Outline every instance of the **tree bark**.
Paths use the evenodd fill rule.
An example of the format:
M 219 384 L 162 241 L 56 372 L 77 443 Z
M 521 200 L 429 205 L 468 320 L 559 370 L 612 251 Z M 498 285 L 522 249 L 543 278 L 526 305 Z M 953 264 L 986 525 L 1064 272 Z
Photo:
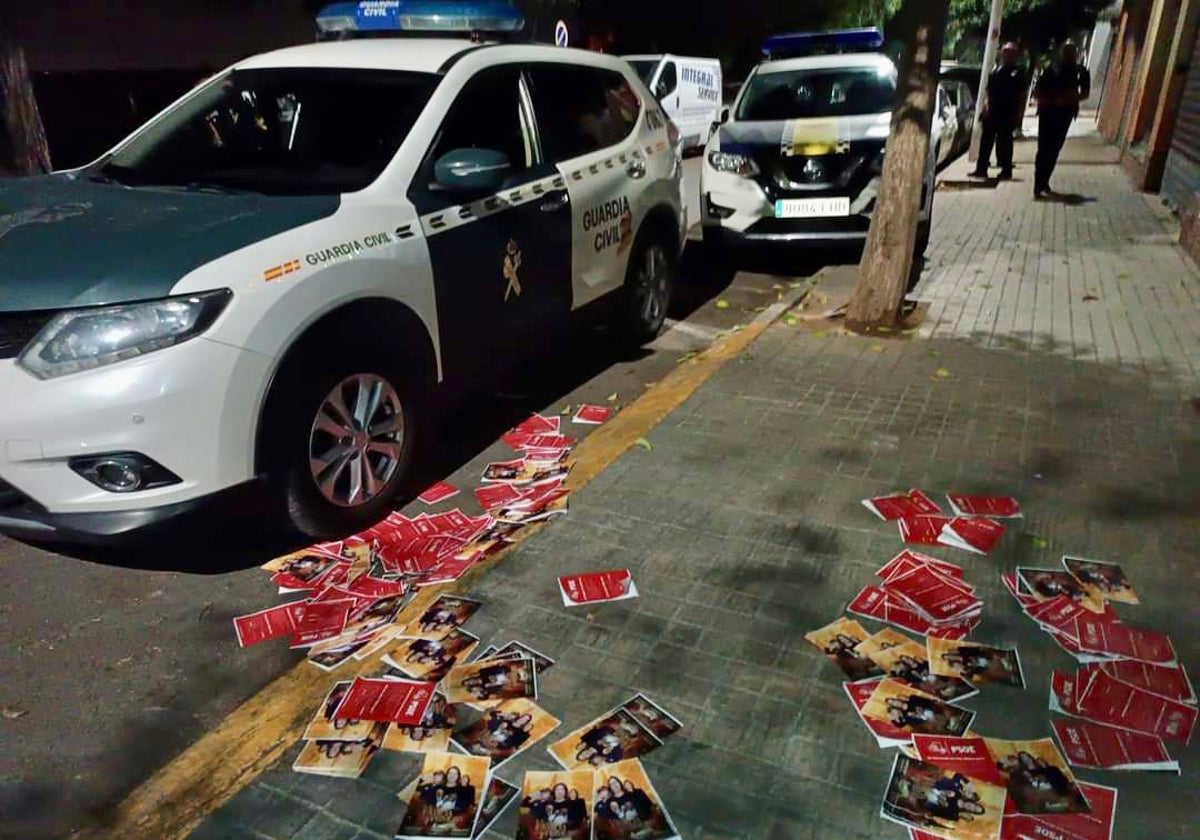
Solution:
M 0 33 L 0 103 L 3 109 L 4 130 L 7 136 L 10 160 L 0 161 L 0 167 L 8 168 L 18 175 L 31 175 L 51 172 L 51 165 L 49 147 L 34 94 L 32 81 L 22 49 Z
M 878 197 L 846 317 L 847 327 L 858 332 L 867 332 L 896 325 L 913 267 L 922 186 L 925 180 L 948 5 L 948 0 L 907 0 L 897 19 L 904 44 L 899 67 L 898 102 L 892 117 Z

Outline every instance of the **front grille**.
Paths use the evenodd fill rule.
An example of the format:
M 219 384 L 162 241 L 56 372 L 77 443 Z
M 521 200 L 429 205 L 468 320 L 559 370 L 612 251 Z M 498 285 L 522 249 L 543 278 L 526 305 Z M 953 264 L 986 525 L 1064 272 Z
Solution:
M 761 171 L 756 179 L 769 199 L 834 196 L 850 196 L 852 201 L 876 175 L 871 166 L 883 145 L 881 141 L 854 141 L 846 153 L 812 157 L 800 156 L 785 156 L 776 150 L 761 150 L 753 156 Z
M 0 359 L 15 358 L 57 312 L 53 310 L 7 313 L 0 313 Z

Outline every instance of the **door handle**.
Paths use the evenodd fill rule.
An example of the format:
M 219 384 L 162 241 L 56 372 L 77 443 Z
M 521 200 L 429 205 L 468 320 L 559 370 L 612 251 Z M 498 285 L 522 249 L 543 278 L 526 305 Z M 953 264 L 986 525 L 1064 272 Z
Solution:
M 539 208 L 542 212 L 556 212 L 567 207 L 569 202 L 569 195 L 564 191 L 556 197 L 552 197 L 547 199 L 542 202 Z
M 644 177 L 646 173 L 646 166 L 644 161 L 634 159 L 629 162 L 626 168 L 626 172 L 629 177 L 635 179 L 640 179 Z

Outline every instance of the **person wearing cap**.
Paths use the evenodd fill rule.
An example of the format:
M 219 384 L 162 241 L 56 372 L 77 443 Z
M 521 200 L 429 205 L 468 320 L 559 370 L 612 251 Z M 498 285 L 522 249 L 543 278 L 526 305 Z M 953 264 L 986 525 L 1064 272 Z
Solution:
M 1041 198 L 1052 193 L 1049 183 L 1072 121 L 1078 116 L 1080 102 L 1090 96 L 1090 72 L 1078 62 L 1078 51 L 1074 42 L 1069 40 L 1062 45 L 1059 61 L 1053 63 L 1043 71 L 1034 88 L 1034 97 L 1038 107 L 1038 141 L 1035 168 L 1034 197 Z
M 1022 101 L 1025 84 L 1024 74 L 1019 64 L 1020 51 L 1016 44 L 1009 42 L 1002 47 L 1000 64 L 988 77 L 982 119 L 981 143 L 976 168 L 970 173 L 972 177 L 987 178 L 992 150 L 994 145 L 1000 170 L 999 178 L 1003 180 L 1011 179 L 1013 164 L 1013 134 L 1021 119 L 1023 111 Z

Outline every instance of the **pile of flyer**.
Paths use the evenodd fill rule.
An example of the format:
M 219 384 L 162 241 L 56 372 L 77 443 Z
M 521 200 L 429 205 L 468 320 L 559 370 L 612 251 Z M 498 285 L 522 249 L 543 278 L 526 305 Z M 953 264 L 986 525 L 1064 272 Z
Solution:
M 905 549 L 877 570 L 878 584 L 864 588 L 848 606 L 849 613 L 893 625 L 871 634 L 855 620 L 844 616 L 806 635 L 848 677 L 842 686 L 862 722 L 880 747 L 899 749 L 882 803 L 881 816 L 908 827 L 912 840 L 1032 840 L 1050 837 L 1065 840 L 1109 840 L 1115 812 L 1116 790 L 1077 781 L 1055 740 L 1011 741 L 979 736 L 976 729 L 976 713 L 959 705 L 988 684 L 1024 690 L 1026 682 L 1017 650 L 966 639 L 979 623 L 982 605 L 960 565 Z M 884 521 L 897 522 L 901 541 L 987 554 L 1005 530 L 995 519 L 1022 515 L 1015 499 L 956 495 L 947 496 L 952 516 L 945 516 L 925 494 L 913 489 L 909 493 L 867 500 L 862 503 Z M 921 641 L 898 631 L 894 626 L 922 635 Z
M 1072 765 L 1113 770 L 1149 770 L 1179 772 L 1179 766 L 1167 752 L 1164 741 L 1188 744 L 1197 719 L 1197 696 L 1168 636 L 1155 631 L 1124 624 L 1113 611 L 1111 603 L 1138 604 L 1139 598 L 1120 565 L 1081 557 L 1063 556 L 1061 569 L 1022 568 L 1000 577 L 1023 611 L 1081 664 L 1076 673 L 1052 672 L 1050 710 L 1079 719 L 1053 721 L 1054 729 Z
M 510 542 L 514 533 L 526 525 L 566 513 L 569 492 L 564 483 L 570 469 L 567 459 L 577 440 L 560 432 L 560 418 L 533 415 L 501 437 L 504 442 L 523 456 L 517 460 L 489 465 L 475 494 L 483 513 L 471 516 L 458 509 L 410 518 L 396 511 L 366 530 L 340 541 L 319 544 L 265 563 L 281 594 L 303 594 L 305 598 L 234 619 L 235 629 L 241 647 L 287 636 L 293 648 L 308 650 L 309 661 L 325 670 L 333 670 L 351 659 L 364 660 L 396 635 L 395 617 L 417 589 L 457 581 L 470 567 Z M 418 497 L 424 504 L 437 504 L 459 495 L 459 489 L 440 481 Z M 612 408 L 584 405 L 575 416 L 575 422 L 595 425 L 609 418 Z

